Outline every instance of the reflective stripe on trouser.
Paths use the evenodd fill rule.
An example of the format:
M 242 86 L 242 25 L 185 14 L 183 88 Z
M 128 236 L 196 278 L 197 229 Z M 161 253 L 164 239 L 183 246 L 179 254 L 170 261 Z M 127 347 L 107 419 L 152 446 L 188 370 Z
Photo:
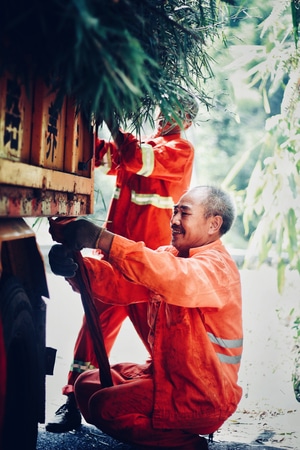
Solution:
M 70 367 L 70 371 L 81 373 L 87 370 L 95 369 L 96 368 L 91 362 L 87 362 L 79 361 L 74 360 Z
M 174 205 L 174 201 L 173 201 L 172 197 L 164 197 L 157 194 L 141 194 L 137 193 L 133 190 L 131 193 L 131 202 L 138 205 L 143 206 L 150 205 L 163 209 L 172 209 Z

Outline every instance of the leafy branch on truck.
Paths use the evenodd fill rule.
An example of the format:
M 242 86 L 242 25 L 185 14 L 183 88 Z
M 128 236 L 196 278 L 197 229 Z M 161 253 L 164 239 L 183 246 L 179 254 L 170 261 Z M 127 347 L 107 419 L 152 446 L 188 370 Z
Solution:
M 117 122 L 133 122 L 135 128 L 139 129 L 145 120 L 151 120 L 151 109 L 159 103 L 163 111 L 168 113 L 178 102 L 177 95 L 183 87 L 192 91 L 207 107 L 210 101 L 203 88 L 206 79 L 212 76 L 208 50 L 221 29 L 221 11 L 225 8 L 233 8 L 232 1 L 190 1 L 114 0 L 51 0 L 46 2 L 13 0 L 2 2 L 0 21 L 0 76 L 6 71 L 16 74 L 26 83 L 33 77 L 41 77 L 50 90 L 57 91 L 57 103 L 61 104 L 65 95 L 75 97 L 77 106 L 89 117 L 94 117 L 99 122 L 114 115 Z

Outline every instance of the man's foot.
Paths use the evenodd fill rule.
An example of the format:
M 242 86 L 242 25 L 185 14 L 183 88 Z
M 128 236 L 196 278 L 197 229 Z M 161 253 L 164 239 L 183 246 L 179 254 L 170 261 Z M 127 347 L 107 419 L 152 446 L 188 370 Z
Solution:
M 45 427 L 48 432 L 61 433 L 73 430 L 79 428 L 81 424 L 81 414 L 77 406 L 74 394 L 73 393 L 68 395 L 68 398 L 65 404 L 60 407 L 55 413 L 54 417 L 51 421 L 47 423 Z

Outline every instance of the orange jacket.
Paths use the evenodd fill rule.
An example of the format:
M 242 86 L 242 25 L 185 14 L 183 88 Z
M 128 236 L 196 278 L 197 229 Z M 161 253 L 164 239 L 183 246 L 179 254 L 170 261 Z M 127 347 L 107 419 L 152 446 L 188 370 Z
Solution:
M 242 348 L 242 326 L 240 278 L 237 267 L 220 240 L 198 248 L 191 249 L 189 258 L 176 257 L 177 253 L 176 249 L 170 246 L 153 251 L 145 247 L 142 242 L 133 242 L 115 235 L 109 256 L 109 262 L 85 259 L 95 299 L 103 302 L 123 305 L 132 302 L 149 301 L 148 316 L 151 331 L 149 337 L 153 350 L 153 367 L 155 392 L 153 422 L 154 428 L 178 428 L 199 427 L 199 435 L 214 432 L 234 412 L 241 397 L 241 389 L 237 384 Z
M 161 245 L 166 245 L 170 243 L 171 235 L 169 224 L 171 218 L 173 205 L 178 201 L 183 192 L 189 188 L 191 178 L 194 155 L 193 145 L 178 134 L 149 139 L 141 143 L 130 133 L 124 133 L 123 143 L 118 151 L 114 143 L 99 141 L 96 148 L 95 167 L 102 165 L 105 154 L 110 168 L 108 174 L 117 175 L 116 185 L 107 220 L 107 229 L 115 233 L 136 241 L 142 240 L 149 247 L 154 249 Z

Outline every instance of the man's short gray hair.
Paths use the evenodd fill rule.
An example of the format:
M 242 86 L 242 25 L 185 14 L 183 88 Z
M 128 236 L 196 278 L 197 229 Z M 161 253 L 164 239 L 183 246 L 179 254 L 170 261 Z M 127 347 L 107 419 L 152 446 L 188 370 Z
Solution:
M 228 232 L 232 225 L 235 219 L 236 213 L 236 209 L 233 200 L 229 194 L 219 187 L 207 185 L 199 186 L 192 189 L 204 189 L 207 195 L 206 195 L 205 199 L 200 202 L 204 208 L 204 214 L 206 218 L 218 215 L 222 217 L 223 221 L 220 231 L 222 235 Z

